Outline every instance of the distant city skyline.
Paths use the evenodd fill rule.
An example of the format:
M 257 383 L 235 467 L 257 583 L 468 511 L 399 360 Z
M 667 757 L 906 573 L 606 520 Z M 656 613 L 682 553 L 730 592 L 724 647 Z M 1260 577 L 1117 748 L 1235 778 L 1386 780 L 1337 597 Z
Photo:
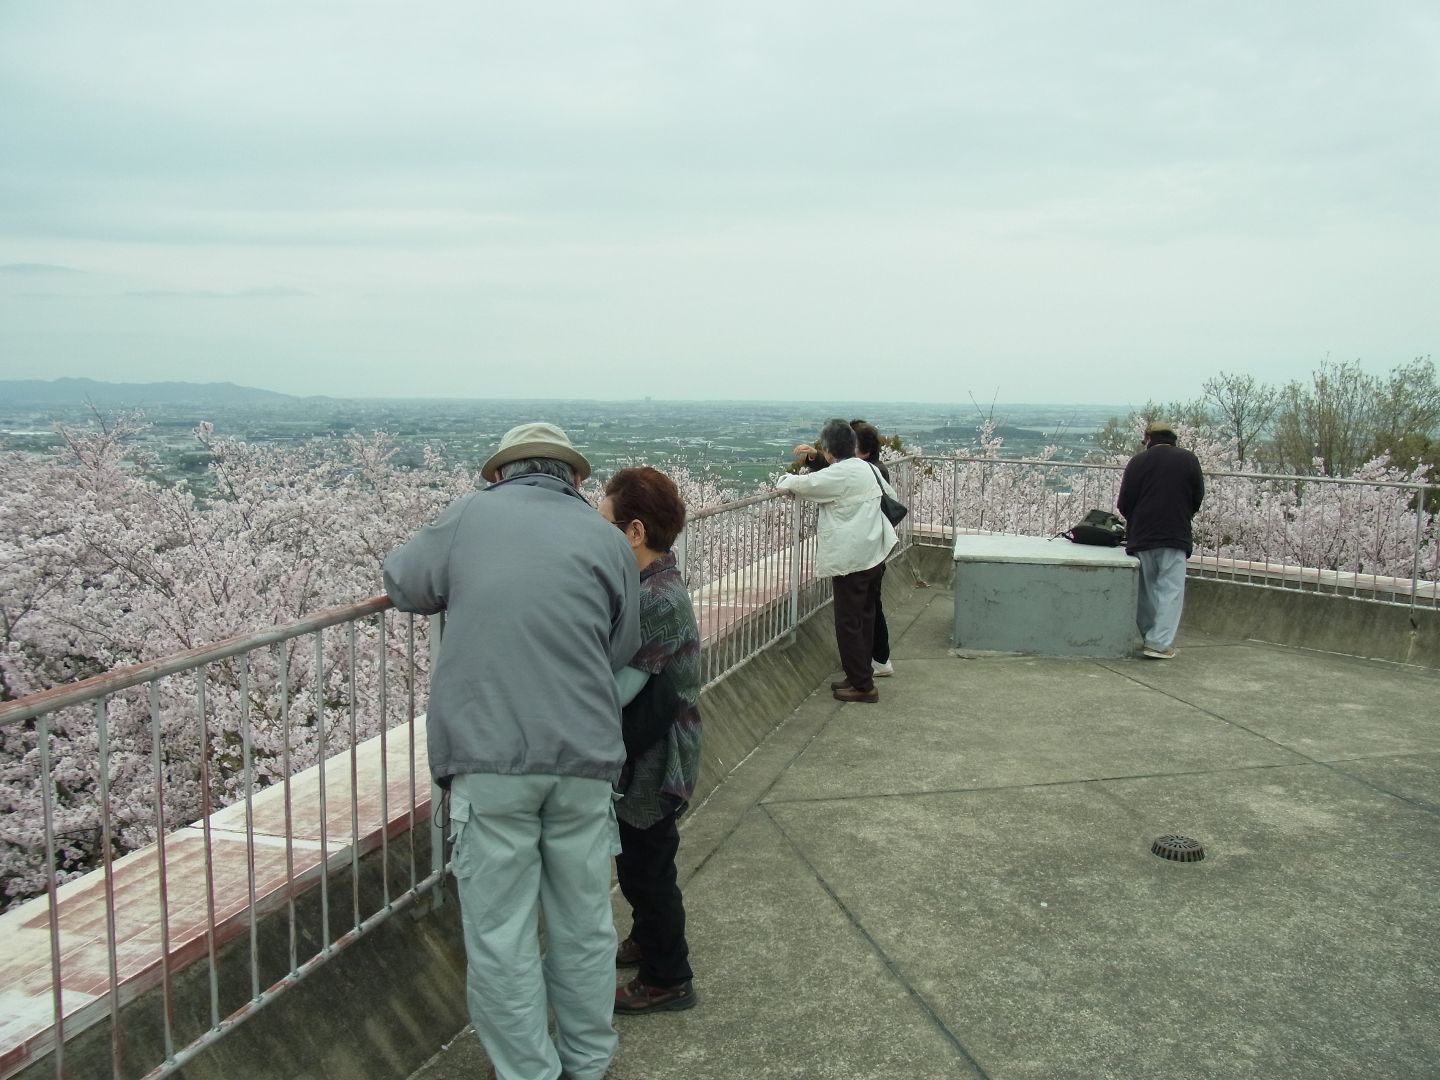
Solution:
M 1440 170 L 1440 8 L 1432 3 L 1168 6 L 1125 0 L 1097 9 L 1049 0 L 1002 6 L 962 0 L 906 0 L 890 6 L 742 1 L 713 9 L 640 3 L 504 5 L 440 0 L 406 11 L 372 0 L 338 6 L 162 0 L 116 9 L 68 0 L 10 0 L 0 17 L 0 379 L 79 377 L 128 382 L 229 381 L 294 395 L 376 399 L 827 400 L 1120 404 L 1198 398 L 1204 379 L 1228 370 L 1276 384 L 1304 378 L 1328 358 L 1379 373 L 1439 349 Z

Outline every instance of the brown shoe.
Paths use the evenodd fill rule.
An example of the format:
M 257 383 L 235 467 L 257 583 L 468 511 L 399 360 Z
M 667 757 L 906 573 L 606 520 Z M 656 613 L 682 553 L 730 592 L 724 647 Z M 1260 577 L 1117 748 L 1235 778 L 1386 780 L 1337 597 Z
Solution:
M 830 690 L 850 689 L 852 686 L 848 678 L 848 677 L 839 681 L 832 681 L 830 684 Z
M 642 950 L 632 937 L 627 937 L 618 946 L 616 956 L 616 968 L 637 966 L 642 958 Z
M 832 696 L 839 701 L 846 702 L 878 703 L 879 697 L 878 690 L 873 688 L 868 691 L 862 691 L 849 686 L 832 690 Z
M 629 982 L 616 988 L 614 1011 L 618 1014 L 636 1014 L 683 1010 L 693 1007 L 697 999 L 690 980 L 672 987 L 658 987 L 647 984 L 638 976 Z

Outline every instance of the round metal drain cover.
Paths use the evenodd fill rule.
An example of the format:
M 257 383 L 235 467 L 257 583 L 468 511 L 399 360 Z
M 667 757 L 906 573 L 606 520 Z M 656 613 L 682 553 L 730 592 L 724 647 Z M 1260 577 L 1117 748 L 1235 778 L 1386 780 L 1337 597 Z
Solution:
M 1202 845 L 1192 838 L 1176 835 L 1165 835 L 1155 839 L 1151 848 L 1152 853 L 1167 860 L 1182 862 L 1196 862 L 1204 859 L 1204 851 Z

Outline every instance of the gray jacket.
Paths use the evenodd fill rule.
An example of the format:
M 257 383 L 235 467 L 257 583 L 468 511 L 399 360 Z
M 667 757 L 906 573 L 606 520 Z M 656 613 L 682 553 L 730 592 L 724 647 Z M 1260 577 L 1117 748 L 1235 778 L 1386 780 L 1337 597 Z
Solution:
M 424 614 L 447 612 L 444 638 L 431 680 L 428 714 L 429 765 L 437 782 L 460 773 L 549 774 L 616 780 L 625 758 L 614 672 L 625 666 L 640 644 L 637 563 L 623 535 L 562 481 L 543 475 L 526 475 L 460 498 L 384 561 L 384 588 L 397 609 Z

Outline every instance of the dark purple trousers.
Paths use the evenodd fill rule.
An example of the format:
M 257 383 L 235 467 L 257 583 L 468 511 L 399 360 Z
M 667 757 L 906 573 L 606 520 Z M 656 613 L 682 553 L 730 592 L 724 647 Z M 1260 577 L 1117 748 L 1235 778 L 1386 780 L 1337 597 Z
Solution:
M 872 663 L 876 615 L 886 563 L 882 561 L 872 568 L 832 578 L 836 640 L 842 667 L 852 688 L 866 692 L 873 689 Z

